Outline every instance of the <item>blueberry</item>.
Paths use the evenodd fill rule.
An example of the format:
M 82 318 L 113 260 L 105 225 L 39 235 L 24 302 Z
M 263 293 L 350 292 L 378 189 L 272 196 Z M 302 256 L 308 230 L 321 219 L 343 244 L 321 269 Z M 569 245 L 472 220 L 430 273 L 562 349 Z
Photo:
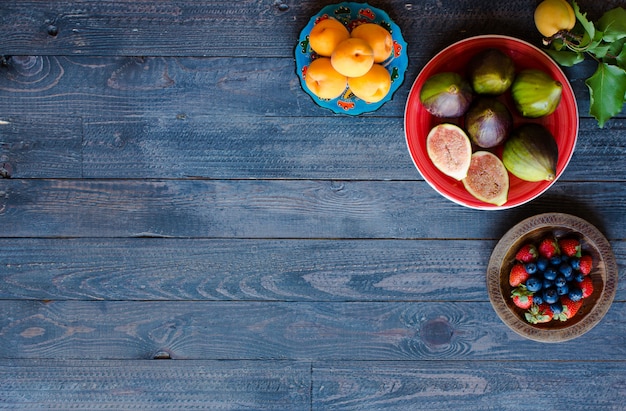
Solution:
M 558 295 L 555 288 L 548 288 L 543 290 L 543 299 L 545 303 L 552 304 L 557 302 L 558 300 Z
M 581 289 L 577 287 L 574 287 L 569 291 L 568 296 L 570 299 L 571 300 L 575 302 L 578 301 L 583 298 L 583 294 Z
M 566 278 L 564 276 L 560 275 L 558 275 L 555 280 L 555 286 L 558 287 L 564 286 L 567 282 Z
M 550 264 L 555 266 L 559 266 L 561 264 L 561 260 L 560 256 L 556 255 L 558 256 L 553 256 L 550 260 Z
M 563 262 L 567 262 L 569 261 L 569 257 L 567 255 L 563 254 L 561 256 L 561 261 Z
M 543 298 L 542 293 L 536 293 L 534 294 L 533 295 L 533 304 L 537 304 L 538 305 L 542 304 L 544 302 Z
M 574 280 L 579 283 L 583 281 L 585 277 L 583 273 L 579 272 L 577 272 L 574 276 Z
M 556 316 L 562 313 L 562 305 L 559 303 L 554 303 L 550 305 L 550 308 L 554 315 Z
M 532 275 L 536 273 L 537 272 L 537 268 L 536 264 L 531 262 L 532 263 L 529 263 L 525 264 L 525 269 L 528 274 Z
M 540 257 L 537 261 L 536 263 L 538 270 L 543 271 L 548 267 L 548 261 L 546 258 L 542 257 Z
M 566 284 L 562 286 L 557 286 L 556 290 L 558 295 L 560 296 L 567 295 L 569 292 L 569 288 L 567 284 Z
M 559 266 L 559 271 L 566 277 L 568 277 L 572 272 L 572 268 L 570 264 L 564 263 Z
M 555 286 L 554 285 L 554 281 L 552 280 L 546 279 L 544 276 L 543 283 L 543 288 L 547 288 Z
M 580 268 L 580 262 L 579 258 L 572 258 L 570 261 L 570 263 L 571 267 L 575 270 L 579 270 Z
M 532 292 L 536 292 L 540 290 L 543 286 L 543 282 L 539 279 L 535 277 L 530 277 L 526 282 L 526 286 L 528 291 Z
M 555 279 L 557 276 L 557 272 L 554 268 L 550 267 L 544 271 L 544 278 L 550 280 L 555 280 Z

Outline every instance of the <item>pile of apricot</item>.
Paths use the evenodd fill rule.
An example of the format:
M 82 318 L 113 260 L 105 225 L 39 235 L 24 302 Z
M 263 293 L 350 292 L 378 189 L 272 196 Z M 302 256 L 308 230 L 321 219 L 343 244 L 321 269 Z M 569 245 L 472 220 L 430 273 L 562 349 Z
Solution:
M 310 63 L 305 76 L 305 82 L 310 91 L 320 98 L 325 99 L 333 99 L 339 97 L 348 87 L 354 95 L 368 103 L 374 103 L 383 99 L 389 92 L 391 85 L 391 77 L 388 70 L 381 64 L 390 57 L 393 47 L 393 40 L 389 31 L 376 23 L 365 23 L 358 25 L 350 32 L 344 24 L 334 18 L 330 17 L 320 21 L 313 26 L 309 35 L 309 42 L 311 49 L 319 56 Z

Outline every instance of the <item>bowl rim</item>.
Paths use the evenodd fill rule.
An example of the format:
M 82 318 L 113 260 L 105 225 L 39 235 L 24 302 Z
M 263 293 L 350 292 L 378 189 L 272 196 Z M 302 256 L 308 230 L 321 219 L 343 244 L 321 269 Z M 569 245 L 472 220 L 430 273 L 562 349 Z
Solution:
M 617 291 L 618 271 L 617 263 L 610 244 L 604 235 L 594 226 L 582 218 L 564 213 L 544 213 L 527 218 L 518 223 L 508 230 L 495 247 L 489 260 L 486 279 L 488 292 L 490 301 L 496 313 L 505 324 L 519 335 L 535 341 L 551 343 L 567 341 L 577 337 L 587 332 L 597 325 L 608 311 L 613 301 Z M 508 296 L 503 295 L 501 290 L 501 267 L 512 243 L 531 230 L 536 230 L 541 228 L 552 228 L 565 229 L 579 234 L 596 247 L 604 263 L 603 287 L 597 300 L 584 319 L 571 325 L 556 329 L 541 328 L 533 325 L 520 318 L 518 314 L 512 311 L 507 303 Z
M 317 13 L 311 16 L 298 35 L 294 52 L 295 72 L 302 90 L 310 97 L 315 104 L 338 115 L 358 116 L 364 114 L 375 112 L 385 104 L 393 99 L 394 95 L 404 83 L 409 60 L 407 51 L 408 45 L 402 34 L 402 30 L 389 15 L 385 10 L 371 5 L 366 2 L 345 1 L 321 7 Z M 378 16 L 370 22 L 377 24 L 383 22 L 388 23 L 392 30 L 392 38 L 395 46 L 399 47 L 399 56 L 393 56 L 381 63 L 392 75 L 393 69 L 397 69 L 397 78 L 392 79 L 390 90 L 382 100 L 372 103 L 367 103 L 353 96 L 356 101 L 343 101 L 341 96 L 333 99 L 322 99 L 318 97 L 307 87 L 302 74 L 303 67 L 310 63 L 310 53 L 303 53 L 299 44 L 307 38 L 308 34 L 315 24 L 316 19 L 323 17 L 325 14 L 332 15 L 334 11 L 344 7 L 351 9 L 357 8 L 359 9 L 368 8 Z M 343 107 L 338 105 L 339 101 L 356 104 L 352 107 Z M 345 93 L 350 87 L 346 87 Z
M 412 162 L 429 186 L 445 198 L 459 205 L 473 209 L 484 210 L 502 210 L 517 207 L 532 201 L 542 195 L 556 183 L 565 171 L 573 156 L 576 147 L 580 125 L 579 111 L 574 91 L 566 75 L 559 65 L 544 51 L 538 47 L 524 40 L 511 36 L 496 34 L 484 34 L 470 37 L 454 42 L 435 54 L 422 68 L 419 72 L 410 88 L 405 104 L 404 117 L 404 126 L 405 142 Z M 499 39 L 520 44 L 538 54 L 546 61 L 550 63 L 551 68 L 559 73 L 565 81 L 563 86 L 571 97 L 574 114 L 572 127 L 574 131 L 572 145 L 560 171 L 554 180 L 550 181 L 545 187 L 534 195 L 514 203 L 508 202 L 501 206 L 483 203 L 476 199 L 476 204 L 470 204 L 438 188 L 438 186 L 425 175 L 413 154 L 409 132 L 409 122 L 411 105 L 414 104 L 415 96 L 419 96 L 418 83 L 423 73 L 430 69 L 433 64 L 452 49 L 457 48 L 466 43 L 478 42 L 484 40 L 497 40 Z

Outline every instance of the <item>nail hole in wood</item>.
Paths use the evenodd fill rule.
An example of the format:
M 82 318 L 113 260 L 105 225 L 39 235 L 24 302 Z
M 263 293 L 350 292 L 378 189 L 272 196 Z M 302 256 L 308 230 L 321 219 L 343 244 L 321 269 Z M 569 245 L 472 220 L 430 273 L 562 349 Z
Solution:
M 48 24 L 47 31 L 48 35 L 55 37 L 58 35 L 58 28 L 56 25 L 52 24 L 50 24 L 49 26 Z
M 0 178 L 10 178 L 12 174 L 12 166 L 8 163 L 0 163 Z

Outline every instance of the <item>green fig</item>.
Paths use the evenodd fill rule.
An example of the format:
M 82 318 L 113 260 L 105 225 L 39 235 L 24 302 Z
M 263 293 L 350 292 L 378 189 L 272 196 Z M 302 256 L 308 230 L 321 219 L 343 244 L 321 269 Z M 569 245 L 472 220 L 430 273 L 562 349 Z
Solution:
M 558 157 L 558 147 L 556 142 L 550 131 L 540 124 L 534 123 L 526 123 L 513 130 L 505 144 L 502 155 L 502 160 L 506 169 L 514 175 L 523 180 L 532 182 L 543 181 L 553 181 L 556 177 L 556 169 Z
M 515 77 L 515 68 L 513 60 L 503 52 L 498 49 L 492 48 L 488 48 L 475 55 L 470 61 L 468 65 L 468 75 L 471 84 L 476 94 L 497 95 L 502 94 L 509 89 L 513 82 Z
M 511 88 L 512 95 L 516 108 L 522 116 L 529 118 L 536 118 L 545 116 L 553 113 L 556 109 L 561 99 L 562 89 L 562 84 L 554 79 L 544 71 L 533 69 L 528 69 L 520 72 L 516 77 Z
M 488 97 L 480 97 L 472 104 L 465 117 L 465 127 L 473 143 L 482 148 L 489 148 L 497 146 L 506 140 L 511 130 L 513 123 L 513 118 L 506 105 L 494 98 Z
M 471 86 L 462 76 L 457 73 L 451 72 L 442 72 L 430 76 L 424 83 L 420 91 L 420 100 L 428 112 L 437 117 L 444 118 L 452 118 L 464 115 L 469 107 L 473 97 Z

